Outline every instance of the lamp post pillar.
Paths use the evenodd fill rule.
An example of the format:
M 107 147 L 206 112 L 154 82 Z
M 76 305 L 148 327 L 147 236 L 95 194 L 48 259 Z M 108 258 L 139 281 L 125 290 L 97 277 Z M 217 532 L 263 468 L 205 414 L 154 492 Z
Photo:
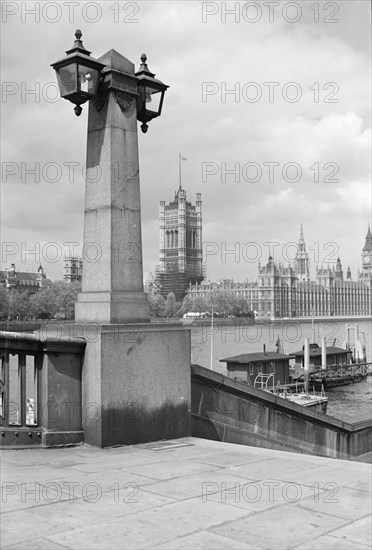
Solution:
M 76 105 L 75 113 L 79 115 L 81 111 L 80 103 L 86 102 L 89 88 L 95 75 L 102 71 L 98 95 L 91 93 L 88 120 L 87 165 L 84 225 L 83 268 L 82 290 L 76 304 L 75 323 L 63 326 L 63 331 L 86 340 L 82 371 L 82 423 L 85 441 L 89 444 L 101 447 L 136 444 L 156 440 L 190 436 L 191 378 L 190 374 L 191 352 L 191 334 L 178 322 L 171 324 L 150 323 L 149 306 L 143 284 L 140 193 L 137 119 L 142 122 L 142 130 L 147 131 L 147 123 L 161 113 L 163 95 L 167 86 L 154 78 L 147 68 L 145 55 L 141 56 L 142 66 L 137 74 L 132 63 L 113 49 L 97 60 L 92 59 L 81 43 L 81 32 L 77 30 L 75 47 L 67 52 L 67 57 L 53 64 L 59 78 L 64 96 Z M 160 100 L 159 109 L 149 108 L 152 98 Z
M 114 50 L 110 50 L 98 60 L 106 66 L 98 95 L 89 105 L 84 233 L 82 290 L 76 304 L 76 322 L 114 323 L 145 322 L 149 320 L 149 306 L 143 287 L 141 220 L 137 122 L 137 85 L 134 64 Z

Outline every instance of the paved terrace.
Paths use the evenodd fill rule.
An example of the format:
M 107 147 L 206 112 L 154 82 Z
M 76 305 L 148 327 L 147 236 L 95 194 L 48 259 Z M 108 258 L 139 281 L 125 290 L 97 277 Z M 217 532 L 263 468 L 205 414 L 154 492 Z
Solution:
M 56 449 L 41 449 L 3 451 L 1 465 L 2 505 L 1 548 L 36 549 L 135 549 L 139 548 L 278 549 L 366 549 L 371 547 L 371 465 L 366 464 L 243 446 L 193 438 L 103 450 L 86 446 Z

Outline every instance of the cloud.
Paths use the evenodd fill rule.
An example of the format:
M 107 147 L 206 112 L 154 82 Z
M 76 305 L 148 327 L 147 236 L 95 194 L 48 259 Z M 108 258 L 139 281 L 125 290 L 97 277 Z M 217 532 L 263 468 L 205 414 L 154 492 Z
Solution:
M 55 77 L 49 64 L 62 56 L 72 46 L 74 28 L 82 28 L 84 45 L 97 57 L 113 47 L 138 65 L 141 52 L 147 53 L 150 70 L 170 86 L 165 98 L 162 117 L 150 123 L 148 134 L 139 134 L 144 260 L 145 271 L 153 271 L 158 259 L 158 201 L 171 199 L 178 184 L 178 152 L 189 158 L 182 166 L 183 184 L 191 201 L 201 191 L 203 203 L 203 238 L 209 242 L 265 242 L 273 238 L 285 243 L 298 238 L 299 226 L 303 222 L 308 243 L 338 242 L 344 260 L 356 270 L 371 213 L 370 177 L 369 56 L 364 35 L 369 36 L 367 3 L 339 3 L 338 23 L 325 23 L 324 18 L 332 12 L 321 8 L 319 24 L 314 22 L 314 2 L 302 2 L 302 20 L 295 24 L 285 22 L 280 8 L 273 24 L 268 22 L 268 10 L 263 11 L 259 22 L 250 25 L 242 16 L 238 24 L 231 15 L 222 24 L 220 3 L 218 13 L 202 23 L 203 2 L 138 2 L 139 11 L 133 15 L 118 2 L 121 11 L 117 14 L 110 3 L 101 2 L 102 18 L 93 24 L 94 12 L 84 13 L 82 4 L 76 7 L 74 21 L 70 21 L 65 3 L 60 21 L 54 24 L 41 19 L 39 24 L 29 15 L 22 24 L 21 13 L 8 18 L 4 28 L 1 58 L 6 91 L 2 104 L 3 162 L 15 162 L 19 171 L 5 180 L 3 172 L 1 218 L 2 239 L 37 242 L 81 241 L 84 204 L 84 170 L 88 105 L 83 106 L 81 118 L 75 117 L 72 104 L 63 100 L 51 101 Z M 208 268 L 211 277 L 231 275 L 237 279 L 255 276 L 258 265 L 221 260 L 221 254 L 209 257 Z M 29 174 L 22 184 L 22 168 L 31 169 L 38 162 L 42 168 L 39 184 Z M 61 179 L 53 184 L 48 181 L 53 172 L 50 162 L 61 166 Z M 301 167 L 300 181 L 291 181 L 294 171 L 284 169 L 289 162 Z M 47 273 L 54 278 L 62 277 L 62 263 L 53 263 Z M 203 181 L 205 163 L 216 163 L 218 171 Z M 203 84 L 210 83 L 217 93 L 202 96 Z M 261 178 L 254 182 L 254 166 L 243 168 L 254 162 L 262 171 Z M 274 181 L 270 182 L 268 163 L 277 162 Z M 223 171 L 237 167 L 237 177 L 227 174 L 223 182 Z M 72 184 L 68 166 L 77 163 Z M 31 89 L 40 90 L 39 96 L 28 93 Z M 129 23 L 128 18 L 137 19 L 138 23 Z M 262 95 L 253 102 L 255 92 Z

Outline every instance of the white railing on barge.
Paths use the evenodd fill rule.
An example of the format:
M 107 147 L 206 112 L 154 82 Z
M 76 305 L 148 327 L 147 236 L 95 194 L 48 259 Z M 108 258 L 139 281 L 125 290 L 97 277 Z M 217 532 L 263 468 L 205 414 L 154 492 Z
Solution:
M 355 378 L 359 376 L 365 377 L 372 374 L 372 362 L 366 363 L 357 363 L 349 365 L 339 365 L 314 372 L 310 373 L 318 378 L 343 377 L 347 377 L 349 376 Z

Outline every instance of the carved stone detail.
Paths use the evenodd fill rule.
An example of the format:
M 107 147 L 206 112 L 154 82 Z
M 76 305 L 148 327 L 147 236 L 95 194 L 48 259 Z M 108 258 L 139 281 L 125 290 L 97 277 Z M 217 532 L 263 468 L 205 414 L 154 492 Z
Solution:
M 117 90 L 112 88 L 101 91 L 93 100 L 93 103 L 96 109 L 100 112 L 106 103 L 110 92 L 113 92 L 115 99 L 123 112 L 128 110 L 134 98 L 134 96 L 124 91 Z
M 123 91 L 115 90 L 114 91 L 114 95 L 117 102 L 123 112 L 127 111 L 129 108 L 134 98 L 133 96 Z
M 105 91 L 101 91 L 93 100 L 93 103 L 96 109 L 100 112 L 104 106 L 108 98 L 110 91 L 111 90 L 103 90 Z

